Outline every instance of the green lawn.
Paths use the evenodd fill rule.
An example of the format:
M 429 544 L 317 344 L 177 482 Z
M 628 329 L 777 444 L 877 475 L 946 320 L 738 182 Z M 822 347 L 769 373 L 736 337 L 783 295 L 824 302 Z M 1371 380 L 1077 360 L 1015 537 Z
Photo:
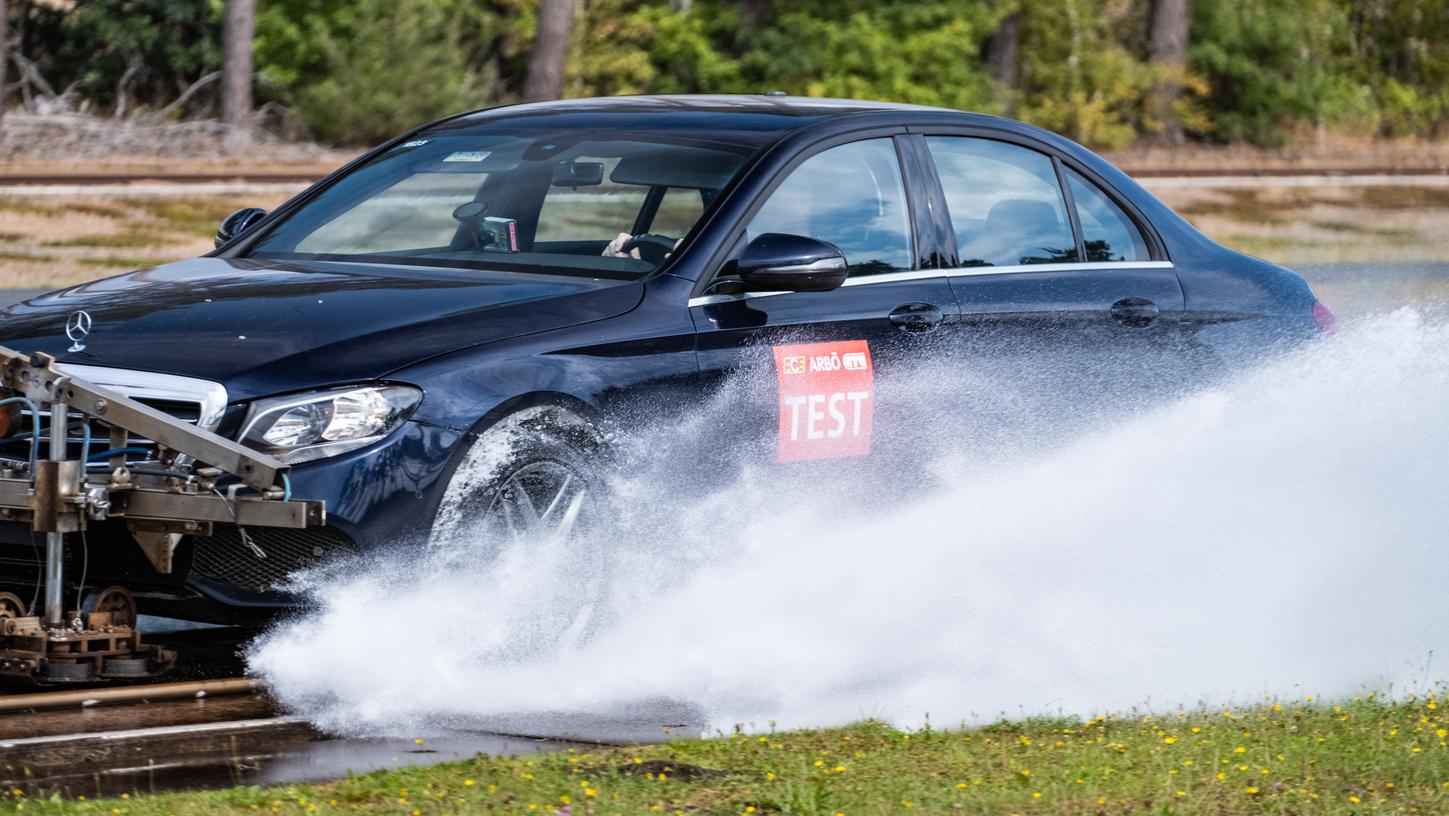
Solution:
M 927 813 L 1034 814 L 1449 813 L 1449 702 L 1441 693 L 1390 701 L 1368 695 L 1332 705 L 1311 700 L 1273 701 L 1245 710 L 1203 710 L 1165 715 L 1035 720 L 967 729 L 900 731 L 872 722 L 831 730 L 732 735 L 643 747 L 506 758 L 479 757 L 468 762 L 376 773 L 324 784 L 131 797 L 104 801 L 68 801 L 39 792 L 11 791 L 4 807 L 22 813 L 207 814 L 354 812 L 391 814 L 554 813 L 576 814 Z

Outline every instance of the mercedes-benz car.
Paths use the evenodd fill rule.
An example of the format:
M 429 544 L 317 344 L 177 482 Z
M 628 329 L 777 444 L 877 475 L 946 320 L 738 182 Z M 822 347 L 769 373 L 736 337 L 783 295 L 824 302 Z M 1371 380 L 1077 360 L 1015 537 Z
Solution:
M 612 423 L 627 423 L 643 407 L 686 411 L 745 370 L 768 408 L 733 432 L 756 433 L 783 468 L 810 460 L 872 456 L 874 435 L 909 407 L 878 384 L 914 358 L 1006 348 L 1041 354 L 1061 346 L 1103 348 L 1126 379 L 1152 380 L 1162 371 L 1209 372 L 1249 349 L 1316 334 L 1333 319 L 1297 274 L 1215 244 L 1104 159 L 1063 137 L 1004 118 L 917 106 L 762 95 L 625 97 L 514 105 L 458 115 L 416 129 L 370 151 L 269 213 L 246 208 L 224 220 L 211 254 L 37 296 L 0 313 L 0 345 L 52 354 L 74 372 L 289 463 L 293 495 L 327 502 L 328 526 L 304 531 L 245 529 L 218 523 L 204 537 L 176 531 L 174 561 L 165 572 L 102 523 L 89 532 L 87 581 L 130 587 L 146 611 L 199 620 L 244 621 L 276 613 L 297 601 L 283 581 L 306 566 L 388 546 L 420 546 L 439 524 L 517 529 L 570 523 L 590 496 Z M 0 521 L 0 588 L 28 592 L 35 579 L 36 549 L 27 525 Z M 141 468 L 156 451 L 145 439 L 127 439 L 129 460 Z M 25 460 L 27 440 L 0 440 L 0 456 Z

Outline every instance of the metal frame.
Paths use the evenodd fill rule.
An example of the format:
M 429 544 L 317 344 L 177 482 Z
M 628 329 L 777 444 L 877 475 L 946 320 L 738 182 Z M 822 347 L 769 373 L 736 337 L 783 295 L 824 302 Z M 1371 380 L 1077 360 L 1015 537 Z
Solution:
M 90 682 L 111 677 L 130 679 L 164 673 L 174 661 L 174 655 L 142 644 L 133 620 L 122 620 L 108 610 L 65 610 L 64 554 L 66 533 L 83 532 L 91 521 L 122 519 L 138 545 L 159 571 L 169 572 L 173 549 L 185 533 L 207 534 L 215 521 L 244 526 L 303 528 L 327 523 L 324 503 L 291 499 L 287 465 L 273 457 L 212 433 L 226 407 L 225 388 L 205 381 L 136 372 L 121 383 L 112 369 L 57 364 L 48 354 L 28 356 L 0 346 L 0 396 L 28 399 L 39 437 L 41 415 L 49 412 L 49 456 L 33 464 L 9 462 L 0 471 L 0 521 L 29 521 L 32 531 L 47 534 L 42 615 L 0 619 L 0 676 L 32 682 Z M 82 458 L 70 458 L 69 426 L 73 412 L 109 427 L 112 443 L 131 434 L 147 438 L 156 446 L 156 461 L 133 470 L 121 456 L 109 457 L 106 472 L 89 476 Z M 79 377 L 90 373 L 135 393 L 198 402 L 200 427 L 139 402 L 121 392 Z M 229 475 L 237 482 L 220 487 Z

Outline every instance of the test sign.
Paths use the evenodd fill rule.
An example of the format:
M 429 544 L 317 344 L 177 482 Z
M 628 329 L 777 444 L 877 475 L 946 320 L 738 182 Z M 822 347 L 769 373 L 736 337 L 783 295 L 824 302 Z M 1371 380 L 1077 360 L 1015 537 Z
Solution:
M 777 460 L 782 462 L 867 455 L 870 450 L 873 404 L 873 368 L 868 343 L 863 340 L 779 346 L 773 348 L 779 387 L 779 418 Z

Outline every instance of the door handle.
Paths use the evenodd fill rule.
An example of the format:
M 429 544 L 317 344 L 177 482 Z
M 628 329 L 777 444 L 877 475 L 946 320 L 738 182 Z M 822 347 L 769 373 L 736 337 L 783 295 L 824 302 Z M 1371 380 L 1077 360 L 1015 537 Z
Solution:
M 1156 304 L 1149 300 L 1137 297 L 1127 297 L 1112 304 L 1109 310 L 1111 317 L 1129 327 L 1145 327 L 1154 321 L 1160 314 L 1160 310 Z
M 932 304 L 920 302 L 914 302 L 900 305 L 889 314 L 889 322 L 898 329 L 906 332 L 917 333 L 930 331 L 937 327 L 944 319 L 944 314 L 940 308 Z

